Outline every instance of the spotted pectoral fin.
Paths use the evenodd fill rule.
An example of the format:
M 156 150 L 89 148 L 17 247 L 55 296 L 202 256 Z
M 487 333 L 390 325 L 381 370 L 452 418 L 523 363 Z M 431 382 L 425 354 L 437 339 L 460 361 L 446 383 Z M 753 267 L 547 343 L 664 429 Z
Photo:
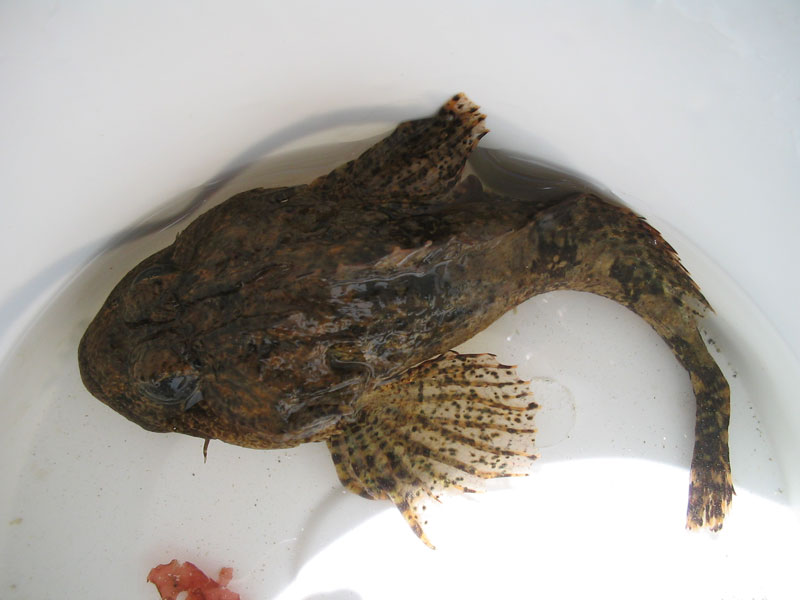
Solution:
M 527 474 L 535 457 L 533 417 L 537 404 L 533 401 L 528 383 L 519 379 L 514 368 L 499 364 L 493 355 L 466 355 L 450 352 L 420 364 L 366 395 L 356 418 L 327 441 L 340 479 L 346 488 L 367 498 L 390 499 L 398 508 L 414 531 L 427 545 L 432 546 L 424 532 L 426 507 L 447 492 L 473 492 L 482 490 L 484 479 Z

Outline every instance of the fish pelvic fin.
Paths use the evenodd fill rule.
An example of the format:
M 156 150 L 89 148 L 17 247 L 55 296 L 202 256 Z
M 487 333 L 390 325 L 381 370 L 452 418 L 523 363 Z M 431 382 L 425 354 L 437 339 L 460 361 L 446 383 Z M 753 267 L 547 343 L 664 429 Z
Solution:
M 479 107 L 460 92 L 447 101 L 433 117 L 403 122 L 387 137 L 374 145 L 358 157 L 315 181 L 312 185 L 337 190 L 337 197 L 354 197 L 370 205 L 387 203 L 410 205 L 441 199 L 459 181 L 467 159 L 480 140 L 488 131 L 484 124 L 485 115 L 479 112 Z
M 340 480 L 347 489 L 368 498 L 392 500 L 414 532 L 427 546 L 434 547 L 424 532 L 427 507 L 447 493 L 482 492 L 484 480 L 500 477 L 527 475 L 535 458 L 533 418 L 537 407 L 527 383 L 519 378 L 514 367 L 502 365 L 491 354 L 469 355 L 451 351 L 411 368 L 399 376 L 365 395 L 361 409 L 355 418 L 327 441 Z

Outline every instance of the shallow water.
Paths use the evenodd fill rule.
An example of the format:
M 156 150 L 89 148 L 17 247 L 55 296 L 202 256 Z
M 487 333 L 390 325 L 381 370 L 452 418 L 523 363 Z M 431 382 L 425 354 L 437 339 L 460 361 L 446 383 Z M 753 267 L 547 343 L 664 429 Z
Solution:
M 242 190 L 303 183 L 353 157 L 376 140 L 371 139 L 266 157 L 227 177 L 182 195 L 116 238 L 116 242 L 70 281 L 3 362 L 0 378 L 5 442 L 3 505 L 2 597 L 47 597 L 55 588 L 65 597 L 153 597 L 144 579 L 150 567 L 175 557 L 194 561 L 211 573 L 224 564 L 236 569 L 233 587 L 247 597 L 299 598 L 341 588 L 378 598 L 373 577 L 391 577 L 386 564 L 403 564 L 441 596 L 476 591 L 513 594 L 513 578 L 499 582 L 491 574 L 504 569 L 524 578 L 534 555 L 539 578 L 564 577 L 563 585 L 577 593 L 581 582 L 567 580 L 564 563 L 597 574 L 629 565 L 644 577 L 677 571 L 687 576 L 726 572 L 708 591 L 733 590 L 741 597 L 760 596 L 780 589 L 790 570 L 789 549 L 800 530 L 786 504 L 786 483 L 761 418 L 770 390 L 757 362 L 741 344 L 743 319 L 730 316 L 752 311 L 714 267 L 676 232 L 664 231 L 719 312 L 704 323 L 732 389 L 731 458 L 738 495 L 720 536 L 692 535 L 683 530 L 694 422 L 693 400 L 686 373 L 654 332 L 634 314 L 608 300 L 587 294 L 560 292 L 538 296 L 507 314 L 458 350 L 495 353 L 502 362 L 518 365 L 520 376 L 532 379 L 544 411 L 539 420 L 541 456 L 532 478 L 493 482 L 494 495 L 450 499 L 443 508 L 434 537 L 441 550 L 432 554 L 415 539 L 391 506 L 343 494 L 324 445 L 314 444 L 287 451 L 254 451 L 212 442 L 207 465 L 203 463 L 202 440 L 145 432 L 93 399 L 82 386 L 75 361 L 79 337 L 115 283 L 140 260 L 170 243 L 193 216 Z M 515 194 L 603 188 L 539 162 L 496 152 L 480 153 L 471 168 L 494 187 Z M 451 572 L 469 561 L 482 562 L 488 568 L 445 588 L 436 573 Z M 389 597 L 413 595 L 413 583 L 397 580 Z M 698 591 L 676 581 L 665 585 L 673 597 Z M 639 549 L 648 544 L 647 563 Z

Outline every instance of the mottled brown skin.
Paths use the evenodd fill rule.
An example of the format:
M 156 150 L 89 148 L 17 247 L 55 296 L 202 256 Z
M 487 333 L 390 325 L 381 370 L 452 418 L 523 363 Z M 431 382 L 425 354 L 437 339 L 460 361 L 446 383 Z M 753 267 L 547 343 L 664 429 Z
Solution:
M 504 197 L 484 188 L 475 176 L 460 180 L 466 158 L 486 131 L 476 107 L 460 94 L 447 103 L 435 117 L 402 123 L 395 132 L 358 158 L 305 186 L 247 191 L 206 212 L 184 230 L 172 245 L 144 260 L 117 284 L 80 343 L 79 361 L 84 384 L 97 398 L 149 431 L 176 432 L 257 448 L 278 448 L 329 438 L 355 417 L 360 397 L 412 367 L 469 339 L 512 307 L 537 294 L 564 289 L 592 292 L 622 303 L 649 322 L 688 370 L 697 401 L 696 438 L 687 524 L 719 529 L 732 495 L 727 441 L 729 386 L 698 334 L 697 319 L 707 304 L 670 247 L 656 231 L 630 210 L 586 192 L 543 201 Z

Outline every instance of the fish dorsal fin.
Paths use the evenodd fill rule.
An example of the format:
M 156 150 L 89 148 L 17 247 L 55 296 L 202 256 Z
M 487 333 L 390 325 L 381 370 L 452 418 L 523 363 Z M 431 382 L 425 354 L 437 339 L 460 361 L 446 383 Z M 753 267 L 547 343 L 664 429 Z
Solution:
M 435 200 L 443 196 L 459 181 L 467 159 L 479 141 L 488 131 L 484 125 L 485 115 L 478 111 L 478 107 L 462 93 L 454 95 L 433 117 L 403 122 L 390 135 L 367 150 L 356 159 L 345 164 L 312 183 L 314 187 L 331 189 L 341 198 L 354 197 L 368 204 L 393 202 L 412 204 Z
M 346 488 L 367 498 L 392 500 L 415 533 L 428 545 L 433 547 L 424 532 L 426 506 L 431 501 L 439 501 L 444 492 L 482 492 L 484 479 L 527 474 L 535 457 L 533 417 L 537 404 L 533 401 L 528 382 L 519 379 L 514 367 L 500 365 L 491 354 L 472 355 L 460 354 L 451 351 L 411 368 L 395 379 L 366 394 L 357 416 L 327 442 L 339 477 Z

